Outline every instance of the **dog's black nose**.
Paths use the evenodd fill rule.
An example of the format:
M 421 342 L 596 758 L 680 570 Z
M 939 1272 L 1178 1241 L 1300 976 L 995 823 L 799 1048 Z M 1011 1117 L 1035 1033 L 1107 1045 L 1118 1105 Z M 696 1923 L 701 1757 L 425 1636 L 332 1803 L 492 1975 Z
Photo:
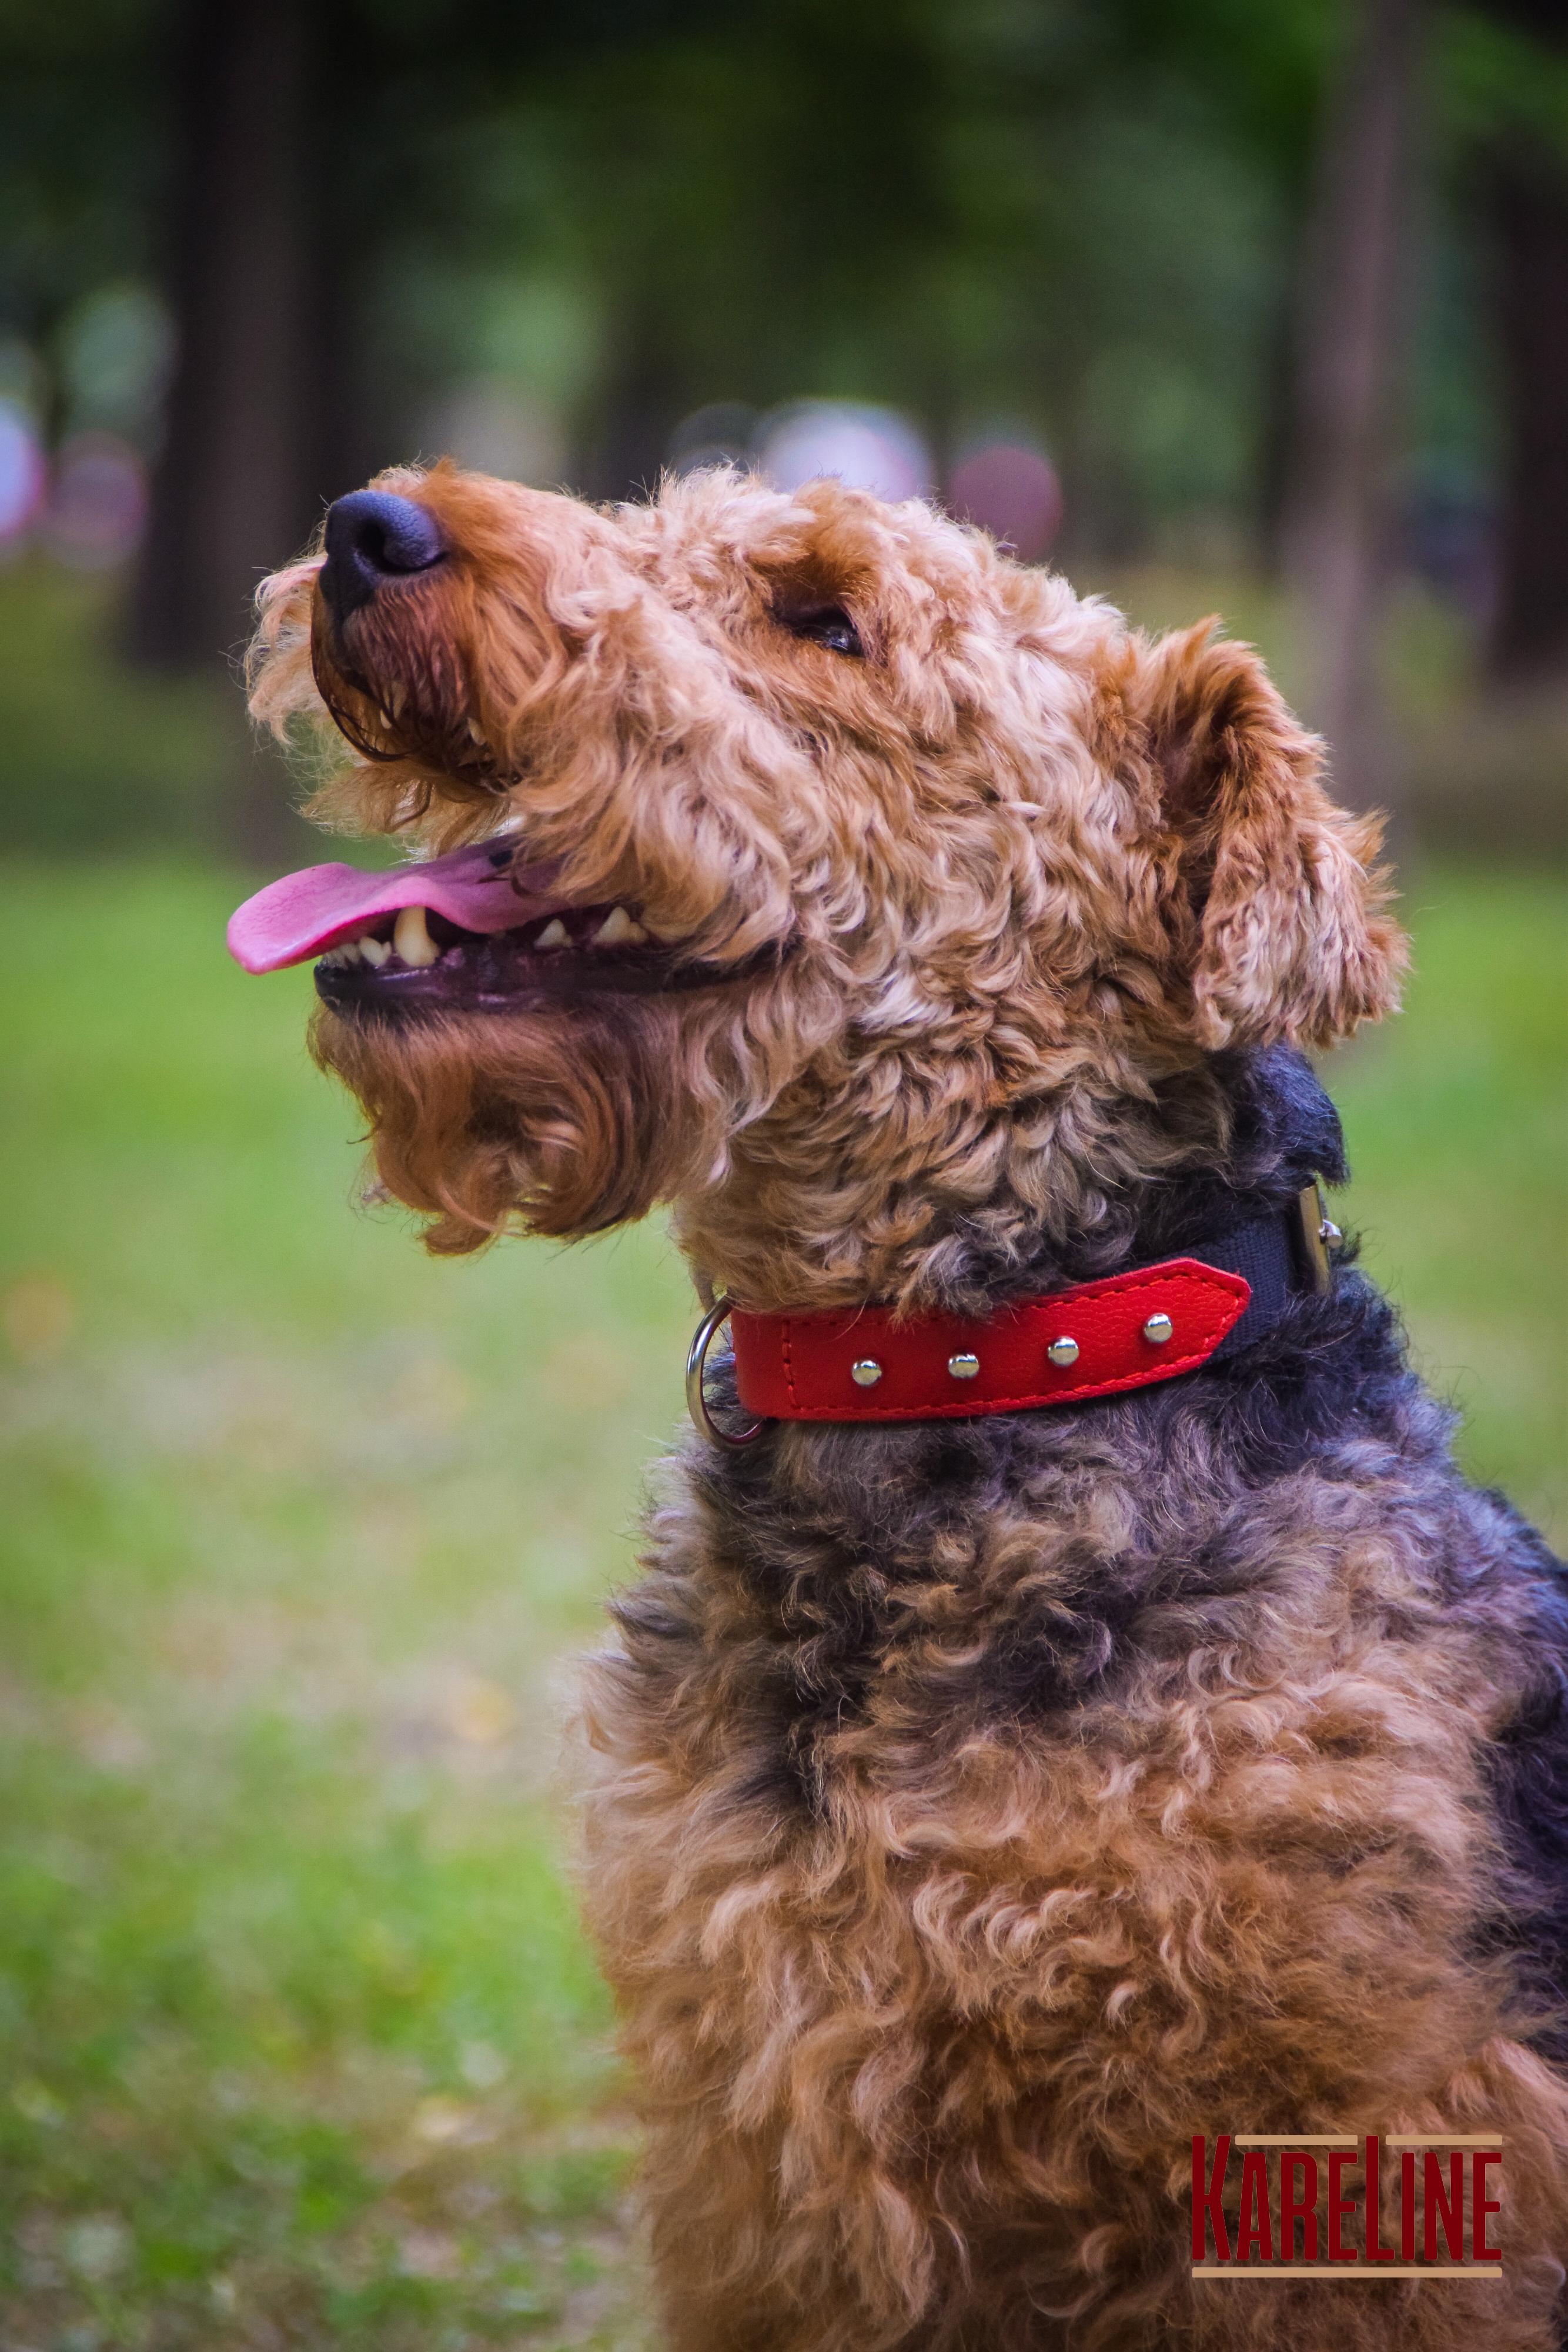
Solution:
M 340 498 L 329 508 L 325 532 L 326 561 L 319 576 L 322 590 L 340 621 L 370 599 L 384 579 L 424 572 L 441 561 L 445 551 L 438 528 L 429 512 L 416 501 L 391 493 L 366 489 Z

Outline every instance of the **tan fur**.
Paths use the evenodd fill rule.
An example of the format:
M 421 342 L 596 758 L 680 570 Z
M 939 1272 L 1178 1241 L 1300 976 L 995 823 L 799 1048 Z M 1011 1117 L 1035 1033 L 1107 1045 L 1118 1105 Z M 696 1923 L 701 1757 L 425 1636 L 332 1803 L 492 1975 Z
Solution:
M 785 1830 L 765 1793 L 731 1682 L 759 1638 L 696 1503 L 678 1501 L 656 1520 L 649 1570 L 704 1617 L 701 1679 L 664 1690 L 606 1655 L 591 1674 L 586 1719 L 598 1766 L 590 1816 L 589 1914 L 626 2014 L 653 2133 L 647 2183 L 681 2352 L 736 2344 L 846 2352 L 852 2347 L 1227 2345 L 1460 2347 L 1482 2315 L 1496 2344 L 1547 2347 L 1568 2231 L 1568 2091 L 1510 2034 L 1505 1979 L 1463 1959 L 1486 1833 L 1476 1757 L 1496 1704 L 1467 1643 L 1436 1637 L 1416 1652 L 1385 1638 L 1388 1618 L 1423 1590 L 1419 1560 L 1384 1528 L 1375 1492 L 1346 1507 L 1305 1477 L 1277 1505 L 1278 1590 L 1242 1653 L 1176 1653 L 1113 1706 L 1011 1735 L 942 1719 L 942 1667 L 971 1649 L 1020 1576 L 1046 1583 L 1085 1541 L 1103 1546 L 1135 1505 L 1106 1480 L 1051 1522 L 1020 1510 L 968 1531 L 952 1586 L 904 1594 L 910 1626 L 860 1723 L 825 1744 L 823 1818 Z M 1509 2289 L 1193 2283 L 1182 2222 L 1193 2132 L 1448 2129 L 1507 2136 Z
M 1075 1560 L 1117 1554 L 1157 1467 L 1095 1454 L 988 1507 L 914 1571 L 893 1552 L 844 1555 L 882 1628 L 861 1702 L 789 1756 L 811 1802 L 779 1794 L 789 1675 L 808 1675 L 814 1622 L 800 1588 L 765 1599 L 717 1513 L 706 1449 L 687 1441 L 616 1644 L 589 1672 L 588 1908 L 642 2082 L 650 2135 L 644 2185 L 671 2345 L 679 2352 L 1116 2352 L 1166 2346 L 1459 2348 L 1483 2325 L 1498 2352 L 1549 2352 L 1568 2230 L 1568 2095 L 1517 2033 L 1506 1975 L 1470 1948 L 1490 1845 L 1480 1749 L 1498 1727 L 1505 1662 L 1451 1626 L 1375 1466 L 1357 1483 L 1297 1473 L 1257 1495 L 1260 1574 L 1234 1636 L 1205 1647 L 1172 1600 L 1165 1641 L 1113 1698 L 1010 1722 L 951 1697 L 1022 1607 L 1069 1600 Z M 430 1217 L 433 1248 L 473 1249 L 508 1225 L 583 1233 L 670 1201 L 699 1287 L 758 1307 L 967 1301 L 974 1251 L 1004 1266 L 1038 1236 L 1093 1234 L 1131 1184 L 1212 1157 L 1222 1108 L 1186 1130 L 1155 1109 L 1160 1086 L 1227 1045 L 1333 1041 L 1394 1003 L 1402 951 L 1373 865 L 1377 834 L 1326 797 L 1321 748 L 1291 719 L 1252 652 L 1198 629 L 1156 642 L 937 514 L 818 483 L 791 497 L 723 473 L 667 485 L 655 505 L 604 510 L 442 468 L 382 478 L 433 509 L 453 551 L 440 577 L 391 584 L 340 640 L 302 562 L 267 593 L 254 707 L 277 727 L 328 707 L 363 755 L 324 785 L 317 813 L 444 848 L 517 819 L 527 859 L 558 859 L 570 896 L 633 900 L 651 927 L 734 978 L 686 994 L 395 1030 L 321 1016 L 317 1047 L 367 1106 L 381 1180 Z M 1193 2132 L 1407 2127 L 1507 2131 L 1503 2285 L 1195 2284 L 1183 2219 Z M 769 1489 L 820 1513 L 812 1432 L 771 1440 Z M 789 614 L 814 601 L 853 614 L 867 657 L 849 661 L 789 632 Z

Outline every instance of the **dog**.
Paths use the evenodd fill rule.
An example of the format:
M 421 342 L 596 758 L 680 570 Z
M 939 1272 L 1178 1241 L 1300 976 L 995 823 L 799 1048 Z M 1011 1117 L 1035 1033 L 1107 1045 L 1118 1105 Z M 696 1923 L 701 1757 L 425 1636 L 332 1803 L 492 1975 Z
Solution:
M 281 732 L 314 723 L 352 747 L 313 803 L 322 819 L 417 844 L 420 860 L 373 877 L 329 866 L 269 887 L 235 917 L 230 943 L 253 971 L 318 956 L 314 1049 L 368 1113 L 377 1185 L 424 1214 L 430 1250 L 471 1252 L 509 1229 L 576 1237 L 668 1205 L 706 1313 L 691 1373 L 695 1421 L 649 1515 L 642 1570 L 586 1673 L 584 1903 L 639 2081 L 647 2136 L 643 2185 L 664 2322 L 675 2352 L 1042 2352 L 1048 2347 L 1547 2347 L 1560 2341 L 1568 2225 L 1568 1588 L 1540 1538 L 1453 1466 L 1449 1416 L 1408 1370 L 1396 1318 L 1313 1202 L 1345 1173 L 1339 1124 L 1304 1055 L 1395 1008 L 1403 957 L 1372 822 L 1347 817 L 1254 653 L 1201 626 L 1155 640 L 935 509 L 819 481 L 790 494 L 723 469 L 667 482 L 649 503 L 601 508 L 441 466 L 389 472 L 329 510 L 322 544 L 264 587 L 252 708 Z M 1195 2137 L 1396 2133 L 1499 2140 L 1501 2273 L 1463 2280 L 1205 2277 L 1196 2257 Z

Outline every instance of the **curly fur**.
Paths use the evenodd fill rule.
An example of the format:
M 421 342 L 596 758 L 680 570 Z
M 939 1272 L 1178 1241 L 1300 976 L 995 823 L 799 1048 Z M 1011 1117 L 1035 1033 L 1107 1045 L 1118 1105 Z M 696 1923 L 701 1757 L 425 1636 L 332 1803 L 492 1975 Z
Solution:
M 1568 2240 L 1568 2093 L 1560 2010 L 1568 1988 L 1568 1599 L 1558 1565 L 1501 1501 L 1467 1487 L 1385 1302 L 1349 1267 L 1249 1349 L 1184 1381 L 1063 1411 L 909 1426 L 781 1426 L 738 1456 L 688 1437 L 668 1466 L 637 1583 L 587 1676 L 586 1905 L 642 2081 L 649 2136 L 643 2186 L 670 2342 L 682 2352 L 1124 2352 L 1164 2345 L 1458 2347 L 1484 2323 L 1497 2346 L 1542 2352 L 1557 2341 Z M 381 1180 L 430 1217 L 433 1247 L 473 1248 L 507 1226 L 586 1233 L 669 1201 L 700 1289 L 766 1309 L 883 1300 L 966 1311 L 1176 1250 L 1344 1171 L 1337 1121 L 1296 1045 L 1326 1044 L 1394 1004 L 1401 954 L 1366 824 L 1346 818 L 1253 654 L 1198 628 L 1156 643 L 939 516 L 819 483 L 790 498 L 727 473 L 668 485 L 653 505 L 601 510 L 444 468 L 382 478 L 435 513 L 450 558 L 334 627 L 306 559 L 268 591 L 254 689 L 264 717 L 329 710 L 362 756 L 324 785 L 319 813 L 445 846 L 515 822 L 528 858 L 557 859 L 571 896 L 634 899 L 651 927 L 726 977 L 683 993 L 395 1024 L 321 1015 L 317 1049 L 366 1104 Z M 1192 2134 L 1495 2129 L 1508 2144 L 1502 2282 L 1195 2283 L 1185 2248 Z M 827 603 L 853 615 L 863 660 L 802 640 L 791 616 Z

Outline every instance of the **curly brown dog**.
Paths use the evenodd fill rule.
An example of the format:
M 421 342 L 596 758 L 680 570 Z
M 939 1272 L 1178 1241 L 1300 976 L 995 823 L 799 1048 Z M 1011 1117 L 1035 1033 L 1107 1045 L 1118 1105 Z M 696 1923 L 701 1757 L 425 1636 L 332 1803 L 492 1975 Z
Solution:
M 1248 650 L 1198 629 L 1156 642 L 938 514 L 819 482 L 790 497 L 722 472 L 669 484 L 653 504 L 604 509 L 444 467 L 391 474 L 332 509 L 319 552 L 266 590 L 255 709 L 329 717 L 359 754 L 319 795 L 329 819 L 410 836 L 429 861 L 374 877 L 329 866 L 271 887 L 235 918 L 235 950 L 255 970 L 320 954 L 315 1050 L 367 1108 L 380 1182 L 428 1216 L 431 1249 L 467 1252 L 509 1227 L 578 1236 L 669 1203 L 702 1297 L 734 1303 L 734 1339 L 649 1522 L 643 1568 L 589 1675 L 588 1909 L 641 2083 L 648 2137 L 643 2187 L 669 2341 L 682 2352 L 981 2352 L 1195 2345 L 1544 2348 L 1557 2343 L 1567 2238 L 1568 1604 L 1557 1564 L 1502 1501 L 1465 1486 L 1385 1302 L 1357 1272 L 1286 1243 L 1303 1187 L 1344 1176 L 1337 1120 L 1301 1056 L 1392 1007 L 1402 952 L 1370 864 L 1376 835 L 1325 797 L 1318 756 Z M 1480 2278 L 1194 2278 L 1193 2138 L 1222 2133 L 1493 2136 L 1504 2151 L 1500 2271 Z M 1184 1337 L 1175 1282 L 1211 1301 L 1213 1325 Z

